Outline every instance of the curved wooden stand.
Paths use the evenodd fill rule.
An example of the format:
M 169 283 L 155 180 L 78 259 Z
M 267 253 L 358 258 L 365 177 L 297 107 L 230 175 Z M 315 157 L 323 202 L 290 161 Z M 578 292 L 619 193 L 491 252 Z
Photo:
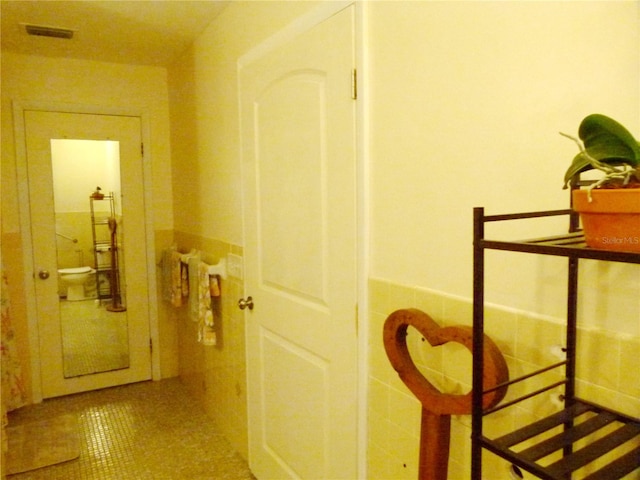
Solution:
M 460 343 L 472 352 L 472 328 L 464 326 L 440 327 L 428 314 L 416 309 L 403 309 L 392 313 L 385 321 L 383 335 L 385 349 L 391 364 L 402 380 L 422 404 L 419 480 L 447 480 L 450 439 L 450 415 L 471 414 L 472 402 L 472 391 L 462 395 L 445 394 L 441 392 L 426 379 L 414 364 L 406 344 L 407 328 L 411 326 L 421 333 L 431 346 L 438 346 L 450 342 Z M 484 365 L 483 386 L 485 391 L 508 381 L 509 377 L 508 368 L 502 354 L 493 341 L 485 335 L 484 346 Z M 487 393 L 483 398 L 483 408 L 490 408 L 498 404 L 506 395 L 507 386 Z

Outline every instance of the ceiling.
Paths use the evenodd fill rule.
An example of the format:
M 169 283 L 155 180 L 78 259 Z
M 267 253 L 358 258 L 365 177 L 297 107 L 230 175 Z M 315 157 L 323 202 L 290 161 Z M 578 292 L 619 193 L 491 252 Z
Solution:
M 229 2 L 220 0 L 120 0 L 116 1 L 110 0 L 1 0 L 1 49 L 7 51 L 35 55 L 89 59 L 110 62 L 146 65 L 167 66 L 197 38 L 211 21 L 219 15 Z M 72 40 L 27 35 L 24 24 L 31 24 L 68 29 L 75 31 Z

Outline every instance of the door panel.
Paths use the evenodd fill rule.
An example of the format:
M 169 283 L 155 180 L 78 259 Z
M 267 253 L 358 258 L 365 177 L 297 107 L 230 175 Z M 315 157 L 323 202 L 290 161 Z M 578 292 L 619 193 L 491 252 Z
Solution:
M 250 460 L 252 470 L 258 478 L 353 479 L 357 474 L 357 370 L 356 317 L 355 106 L 351 94 L 351 74 L 354 64 L 353 7 L 349 7 L 243 67 L 240 72 L 245 216 L 245 294 L 253 296 L 255 307 L 247 316 Z
M 321 74 L 311 74 L 295 72 L 289 76 L 276 81 L 256 101 L 256 136 L 259 148 L 257 214 L 259 219 L 260 271 L 262 284 L 282 294 L 289 294 L 301 301 L 306 300 L 326 306 L 326 284 L 327 264 L 326 233 L 327 189 L 326 180 L 327 158 L 322 149 L 322 140 L 326 133 L 322 111 L 326 85 Z M 307 108 L 292 108 L 290 98 L 294 91 L 296 103 Z M 283 188 L 283 176 L 296 180 Z
M 26 110 L 24 114 L 25 122 L 27 163 L 34 264 L 36 272 L 46 269 L 51 275 L 46 279 L 35 278 L 35 286 L 43 398 L 47 398 L 143 380 L 151 379 L 151 365 L 149 343 L 149 314 L 148 277 L 146 257 L 146 240 L 144 216 L 143 171 L 140 149 L 141 141 L 140 117 L 37 111 Z M 51 159 L 51 139 L 115 140 L 119 142 L 120 156 L 124 240 L 120 253 L 125 265 L 125 286 L 127 294 L 127 311 L 130 360 L 129 368 L 71 378 L 64 378 L 60 315 L 57 275 L 55 219 Z
M 318 478 L 317 466 L 323 464 L 328 447 L 325 442 L 329 441 L 330 417 L 325 400 L 325 393 L 329 387 L 329 362 L 311 351 L 297 346 L 287 339 L 265 329 L 261 334 L 260 360 L 264 368 L 261 389 L 264 394 L 264 447 L 273 458 L 278 460 L 299 477 L 309 479 Z M 295 409 L 290 408 L 295 401 Z

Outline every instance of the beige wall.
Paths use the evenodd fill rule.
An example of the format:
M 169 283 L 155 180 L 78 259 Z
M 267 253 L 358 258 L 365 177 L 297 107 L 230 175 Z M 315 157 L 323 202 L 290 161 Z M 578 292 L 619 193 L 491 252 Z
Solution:
M 183 252 L 196 247 L 210 257 L 206 260 L 214 264 L 227 253 L 242 255 L 242 208 L 240 155 L 238 125 L 237 60 L 251 48 L 314 6 L 315 2 L 232 2 L 222 15 L 201 35 L 191 49 L 169 68 L 169 90 L 171 110 L 171 134 L 175 223 L 175 237 L 178 248 Z M 171 312 L 177 318 L 180 343 L 180 376 L 237 450 L 246 458 L 248 454 L 244 333 L 244 316 L 235 303 L 243 296 L 242 282 L 230 278 L 222 283 L 222 304 L 217 321 L 224 341 L 216 347 L 200 345 L 196 340 L 196 329 L 183 310 Z
M 27 355 L 27 333 L 22 264 L 22 250 L 30 247 L 23 245 L 20 227 L 13 128 L 12 101 L 74 104 L 112 108 L 138 109 L 148 117 L 151 143 L 148 147 L 151 154 L 153 178 L 153 219 L 158 239 L 166 244 L 172 240 L 172 233 L 166 236 L 165 231 L 173 227 L 167 81 L 166 69 L 155 67 L 121 65 L 81 60 L 38 57 L 2 52 L 2 252 L 9 278 L 12 299 L 19 337 L 25 339 L 22 350 L 23 357 Z M 162 353 L 161 369 L 164 376 L 177 375 L 177 340 L 170 341 L 172 325 L 161 308 L 159 315 L 160 340 L 167 349 Z
M 387 315 L 398 308 L 417 307 L 431 314 L 441 325 L 470 324 L 472 279 L 472 208 L 483 205 L 489 214 L 567 208 L 569 195 L 561 189 L 564 171 L 576 152 L 576 146 L 559 135 L 558 130 L 575 134 L 581 118 L 594 111 L 614 116 L 640 136 L 640 22 L 638 2 L 370 2 L 368 31 L 371 140 L 371 223 L 369 422 L 368 460 L 369 478 L 416 479 L 421 407 L 390 367 L 382 346 L 381 329 Z M 639 383 L 628 376 L 639 367 L 636 352 L 640 341 L 640 271 L 637 266 L 584 262 L 581 273 L 580 350 L 578 393 L 586 397 L 640 416 Z M 513 377 L 550 362 L 549 347 L 562 342 L 566 284 L 566 259 L 542 258 L 512 253 L 489 252 L 487 264 L 488 331 L 505 354 Z M 470 389 L 470 356 L 456 347 L 423 348 L 424 367 L 435 384 L 449 392 L 461 393 Z M 449 479 L 468 479 L 470 456 L 470 417 L 461 415 L 453 421 Z M 549 411 L 550 395 L 502 413 L 486 427 L 493 434 Z M 563 231 L 567 225 L 535 221 L 491 228 L 486 234 L 506 238 L 533 238 Z M 487 478 L 507 478 L 507 464 L 487 457 Z
M 169 70 L 172 136 L 175 230 L 200 234 L 207 238 L 223 240 L 231 244 L 242 244 L 241 175 L 238 125 L 237 60 L 250 49 L 304 12 L 312 8 L 317 2 L 253 2 L 233 1 L 224 12 L 198 39 L 191 49 L 182 56 Z
M 371 2 L 368 40 L 372 66 L 368 76 L 371 90 L 372 275 L 467 297 L 471 297 L 472 207 L 484 206 L 489 214 L 567 208 L 568 192 L 561 189 L 564 172 L 577 150 L 575 144 L 557 134 L 561 131 L 576 134 L 581 118 L 596 111 L 615 117 L 640 136 L 640 96 L 638 2 Z M 496 259 L 495 274 L 489 277 L 488 301 L 552 316 L 562 316 L 564 283 L 552 281 L 566 262 L 547 259 L 533 259 L 511 254 Z M 615 296 L 615 304 L 638 308 L 638 268 L 601 267 L 601 279 L 588 286 L 591 299 L 603 297 L 595 290 L 602 289 Z M 600 312 L 596 315 L 586 311 L 589 323 L 599 327 L 640 336 L 638 316 L 620 318 L 620 312 Z M 531 238 L 548 234 L 556 228 L 539 222 L 512 226 L 505 230 L 491 230 L 487 234 Z M 631 292 L 618 293 L 604 284 L 610 275 L 633 286 Z
M 13 138 L 12 100 L 51 103 L 63 103 L 116 108 L 138 109 L 148 114 L 151 139 L 151 151 L 153 166 L 154 225 L 156 229 L 171 228 L 173 223 L 171 183 L 168 102 L 166 68 L 113 64 L 83 60 L 40 57 L 2 52 L 2 89 L 3 189 L 3 231 L 19 231 Z

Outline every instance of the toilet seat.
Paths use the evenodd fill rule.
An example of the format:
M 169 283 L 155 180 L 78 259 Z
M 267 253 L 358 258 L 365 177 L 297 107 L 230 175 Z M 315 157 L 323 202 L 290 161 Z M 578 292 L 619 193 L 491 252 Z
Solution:
M 67 268 L 58 270 L 59 273 L 64 275 L 65 274 L 77 274 L 90 273 L 92 272 L 92 268 L 88 266 L 84 266 L 86 267 Z

